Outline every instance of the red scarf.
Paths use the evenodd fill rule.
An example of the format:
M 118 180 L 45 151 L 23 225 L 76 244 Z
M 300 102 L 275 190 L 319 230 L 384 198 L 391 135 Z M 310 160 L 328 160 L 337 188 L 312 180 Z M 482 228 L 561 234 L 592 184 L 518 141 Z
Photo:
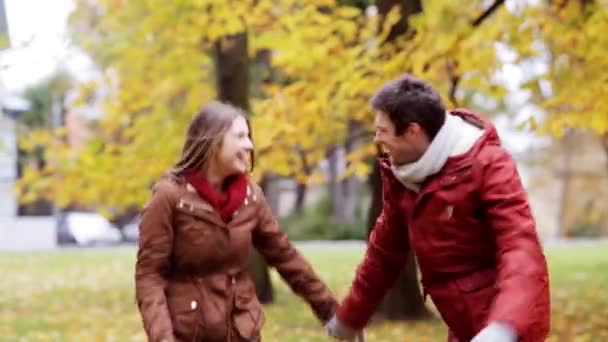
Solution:
M 222 187 L 224 192 L 218 192 L 199 170 L 187 170 L 184 174 L 187 181 L 193 185 L 199 195 L 205 200 L 217 211 L 224 222 L 229 222 L 233 214 L 241 205 L 246 197 L 247 185 L 247 179 L 244 174 L 240 174 L 228 177 Z

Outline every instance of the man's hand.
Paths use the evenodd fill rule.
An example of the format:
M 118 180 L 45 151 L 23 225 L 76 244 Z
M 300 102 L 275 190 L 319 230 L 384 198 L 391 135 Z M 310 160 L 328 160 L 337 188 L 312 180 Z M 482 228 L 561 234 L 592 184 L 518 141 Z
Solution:
M 479 332 L 470 342 L 517 342 L 517 336 L 513 328 L 506 324 L 494 322 L 490 324 Z
M 365 338 L 363 332 L 358 333 L 357 331 L 351 328 L 340 322 L 336 315 L 333 315 L 332 317 L 325 326 L 326 329 L 329 336 L 333 337 L 338 340 L 345 341 L 365 341 Z

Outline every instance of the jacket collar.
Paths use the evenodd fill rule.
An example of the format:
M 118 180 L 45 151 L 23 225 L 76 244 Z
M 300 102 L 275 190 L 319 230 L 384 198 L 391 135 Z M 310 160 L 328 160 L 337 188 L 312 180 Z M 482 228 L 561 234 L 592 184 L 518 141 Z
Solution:
M 449 111 L 451 115 L 458 115 L 468 122 L 485 130 L 482 135 L 467 153 L 449 158 L 440 172 L 430 177 L 422 185 L 420 194 L 431 192 L 448 182 L 450 178 L 446 178 L 443 176 L 450 176 L 458 172 L 471 166 L 475 157 L 485 145 L 500 145 L 500 139 L 494 125 L 490 122 L 481 118 L 478 114 L 467 109 L 460 108 Z M 392 187 L 404 187 L 396 178 L 392 172 L 389 158 L 384 154 L 378 158 L 383 177 L 388 177 L 391 182 Z

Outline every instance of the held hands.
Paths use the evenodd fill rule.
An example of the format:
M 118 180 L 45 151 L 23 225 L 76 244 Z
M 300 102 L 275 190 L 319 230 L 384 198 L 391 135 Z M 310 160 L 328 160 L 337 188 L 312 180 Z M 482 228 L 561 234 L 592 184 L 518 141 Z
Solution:
M 470 342 L 517 342 L 517 337 L 516 333 L 513 328 L 508 325 L 503 323 L 493 322 L 479 332 Z
M 363 330 L 357 331 L 351 328 L 340 322 L 338 318 L 334 315 L 328 322 L 325 327 L 329 336 L 341 341 L 362 342 L 366 342 L 365 334 Z

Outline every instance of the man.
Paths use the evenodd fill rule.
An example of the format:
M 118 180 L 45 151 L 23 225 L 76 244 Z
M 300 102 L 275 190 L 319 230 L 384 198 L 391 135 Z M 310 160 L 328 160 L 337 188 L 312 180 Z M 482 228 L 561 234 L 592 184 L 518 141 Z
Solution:
M 375 142 L 382 145 L 388 157 L 381 160 L 383 195 L 383 208 L 370 237 L 365 257 L 358 269 L 350 291 L 326 327 L 330 335 L 339 339 L 350 339 L 365 326 L 376 307 L 395 282 L 405 263 L 408 250 L 413 247 L 421 271 L 424 296 L 430 295 L 449 330 L 448 341 L 472 342 L 543 342 L 548 335 L 550 315 L 549 283 L 546 262 L 536 231 L 528 200 L 512 157 L 502 148 L 495 127 L 468 110 L 454 110 L 447 112 L 437 92 L 426 83 L 408 75 L 384 85 L 372 98 L 371 105 L 375 113 Z

